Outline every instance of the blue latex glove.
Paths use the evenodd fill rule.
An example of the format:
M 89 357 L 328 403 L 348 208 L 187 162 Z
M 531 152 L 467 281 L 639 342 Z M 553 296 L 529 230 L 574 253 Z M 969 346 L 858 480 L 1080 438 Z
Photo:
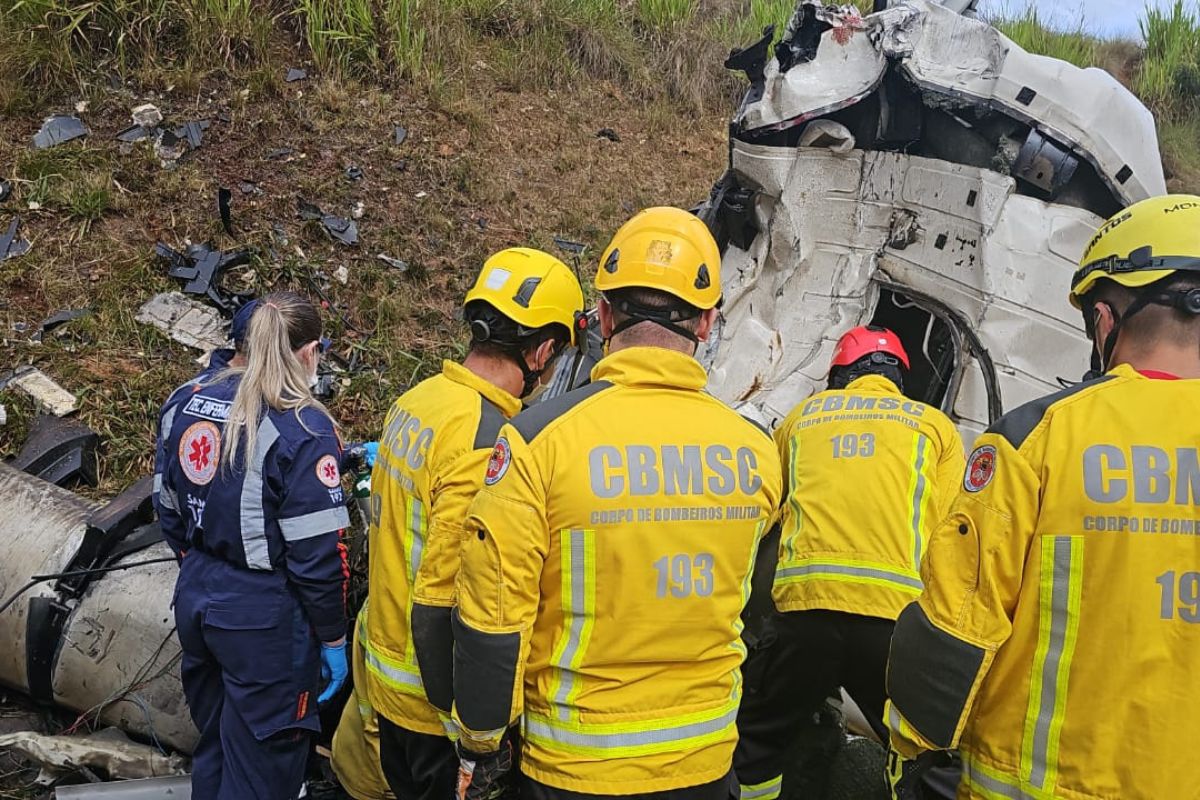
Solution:
M 364 447 L 367 466 L 373 468 L 376 462 L 378 453 L 379 445 L 379 441 L 369 441 L 362 444 L 363 449 Z
M 333 645 L 322 643 L 321 648 L 321 665 L 322 679 L 328 682 L 318 698 L 318 704 L 323 704 L 332 698 L 343 686 L 349 674 L 347 659 L 347 644 L 344 640 L 341 644 Z

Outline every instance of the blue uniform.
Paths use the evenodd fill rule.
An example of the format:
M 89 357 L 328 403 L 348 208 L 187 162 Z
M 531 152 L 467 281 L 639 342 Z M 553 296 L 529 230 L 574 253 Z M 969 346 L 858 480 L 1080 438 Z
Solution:
M 236 465 L 221 464 L 223 428 L 240 378 L 213 383 L 193 382 L 174 393 L 163 409 L 157 459 L 162 478 L 156 502 L 165 539 L 182 558 L 175 596 L 176 625 L 183 651 L 182 678 L 191 713 L 201 735 L 193 760 L 193 797 L 202 800 L 294 799 L 302 783 L 310 732 L 320 730 L 316 709 L 320 678 L 319 641 L 333 641 L 346 635 L 345 584 L 348 572 L 340 533 L 349 524 L 338 465 L 341 449 L 331 421 L 314 408 L 299 413 L 268 410 L 259 425 L 254 453 L 239 452 Z

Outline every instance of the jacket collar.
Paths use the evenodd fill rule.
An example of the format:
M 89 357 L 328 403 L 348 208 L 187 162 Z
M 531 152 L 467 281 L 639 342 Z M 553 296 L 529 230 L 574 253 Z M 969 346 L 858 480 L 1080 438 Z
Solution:
M 520 400 L 492 383 L 480 377 L 459 363 L 444 359 L 442 373 L 447 379 L 468 387 L 477 392 L 496 406 L 506 418 L 511 418 L 521 411 L 522 405 Z
M 605 357 L 593 368 L 591 375 L 593 381 L 607 381 L 624 386 L 655 386 L 697 391 L 703 389 L 709 378 L 703 366 L 691 356 L 677 351 L 654 347 L 631 347 L 620 350 Z
M 846 390 L 865 391 L 892 394 L 902 394 L 898 386 L 887 378 L 876 374 L 868 374 L 860 377 L 849 383 L 845 388 Z

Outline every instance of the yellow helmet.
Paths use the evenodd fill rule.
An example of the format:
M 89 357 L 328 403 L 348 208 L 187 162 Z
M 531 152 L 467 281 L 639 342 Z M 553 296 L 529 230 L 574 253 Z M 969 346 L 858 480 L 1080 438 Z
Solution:
M 626 288 L 647 288 L 666 292 L 695 307 L 706 310 L 716 307 L 721 297 L 720 250 L 707 226 L 696 216 L 681 209 L 669 207 L 656 207 L 642 211 L 627 222 L 618 230 L 602 256 L 595 283 L 597 290 L 604 292 Z
M 474 285 L 467 293 L 463 305 L 478 301 L 484 301 L 505 317 L 517 323 L 522 332 L 530 332 L 551 324 L 562 324 L 569 332 L 572 346 L 576 343 L 576 334 L 584 324 L 582 289 L 576 277 L 564 263 L 550 254 L 535 249 L 518 247 L 498 251 L 486 261 Z
M 1087 247 L 1072 281 L 1070 301 L 1077 309 L 1082 307 L 1082 299 L 1101 279 L 1108 279 L 1130 288 L 1144 287 L 1169 276 L 1178 270 L 1200 271 L 1200 195 L 1167 195 L 1141 201 L 1118 213 L 1102 226 Z

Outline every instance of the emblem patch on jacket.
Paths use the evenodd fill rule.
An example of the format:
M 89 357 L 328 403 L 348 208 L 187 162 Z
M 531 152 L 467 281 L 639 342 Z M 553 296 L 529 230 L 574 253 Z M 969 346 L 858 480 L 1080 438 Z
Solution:
M 214 423 L 207 421 L 202 421 L 193 424 L 186 429 L 180 440 L 178 456 L 180 464 L 189 481 L 196 485 L 206 485 L 211 481 L 216 472 L 220 448 L 220 431 Z
M 337 461 L 334 456 L 327 454 L 319 459 L 316 465 L 316 473 L 317 477 L 322 484 L 329 488 L 340 487 L 340 474 Z
M 493 485 L 503 478 L 511 462 L 511 451 L 507 440 L 502 437 L 497 440 L 488 462 L 484 483 L 489 486 Z
M 964 489 L 969 492 L 978 492 L 985 488 L 991 481 L 995 473 L 997 452 L 994 446 L 985 445 L 977 448 L 973 451 L 968 460 L 964 482 Z

